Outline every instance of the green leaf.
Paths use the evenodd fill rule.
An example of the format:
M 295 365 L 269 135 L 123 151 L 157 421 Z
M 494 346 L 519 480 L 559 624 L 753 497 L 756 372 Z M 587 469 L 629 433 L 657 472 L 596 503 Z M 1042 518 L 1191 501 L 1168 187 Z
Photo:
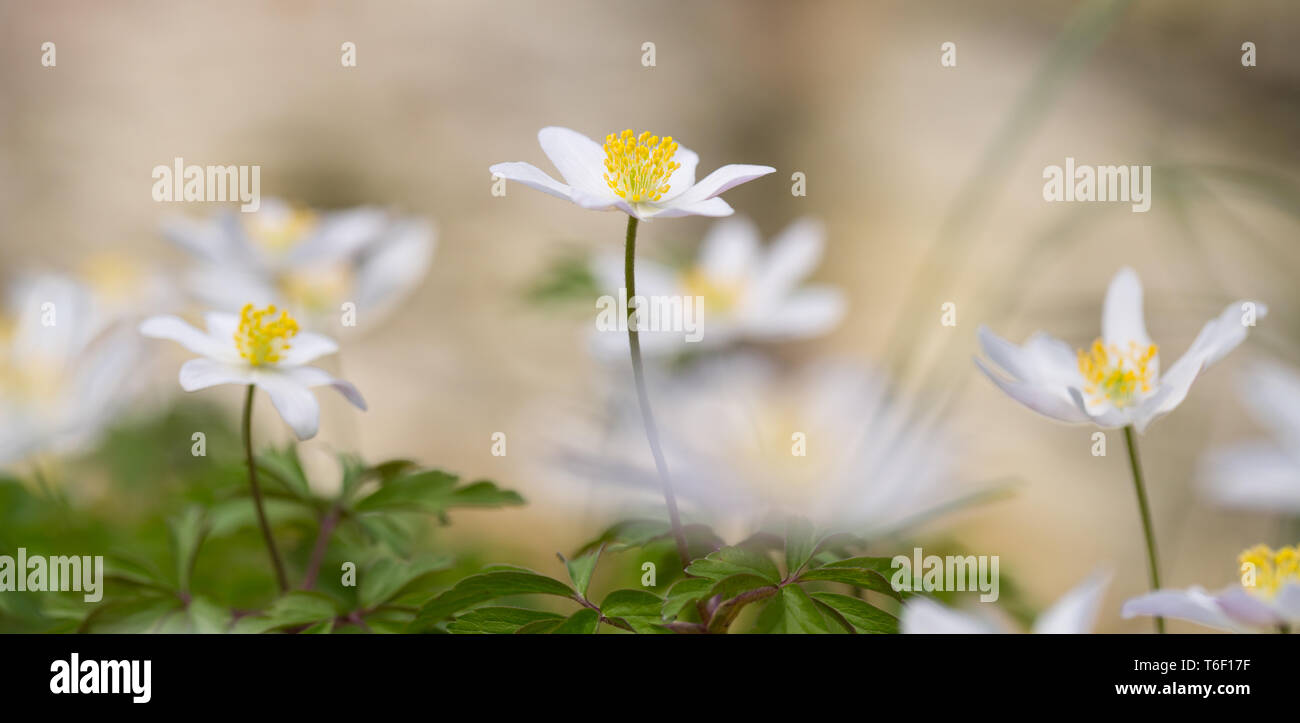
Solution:
M 707 578 L 684 578 L 673 584 L 668 591 L 661 613 L 663 618 L 671 620 L 677 618 L 683 609 L 692 605 L 697 600 L 707 596 L 717 582 Z
M 301 631 L 300 634 L 328 634 L 333 631 L 334 623 L 334 619 L 330 618 L 311 625 Z
M 785 549 L 787 573 L 792 575 L 800 570 L 813 554 L 814 546 L 813 526 L 806 520 L 799 518 L 792 518 L 787 522 L 785 544 Z
M 614 591 L 607 595 L 601 605 L 601 613 L 608 617 L 650 617 L 659 620 L 664 603 L 664 599 L 653 593 L 647 591 L 634 589 L 624 589 Z
M 824 567 L 806 571 L 798 578 L 798 582 L 822 581 L 837 582 L 851 585 L 883 594 L 901 601 L 902 597 L 883 576 L 873 570 L 845 567 Z
M 468 612 L 457 618 L 447 626 L 449 632 L 459 634 L 506 634 L 518 632 L 521 628 L 536 622 L 551 622 L 557 625 L 565 619 L 562 615 L 549 612 L 510 607 L 483 607 Z
M 301 466 L 295 445 L 289 445 L 284 450 L 269 449 L 257 457 L 256 463 L 260 474 L 271 483 L 281 488 L 293 496 L 302 499 L 312 499 L 309 483 Z
M 844 567 L 873 570 L 888 579 L 894 570 L 891 557 L 854 557 L 826 563 L 823 567 L 837 568 Z
M 452 507 L 492 507 L 523 504 L 523 499 L 515 492 L 501 489 L 492 482 L 483 479 L 462 487 L 457 487 L 459 477 L 440 470 L 425 470 L 392 479 L 356 504 L 356 510 L 361 511 L 395 509 L 439 514 Z
M 781 589 L 780 595 L 774 598 L 764 609 L 760 626 L 768 632 L 776 634 L 811 633 L 816 634 L 824 634 L 830 632 L 825 620 L 812 599 L 798 585 L 787 585 Z
M 562 555 L 557 555 L 565 565 L 571 580 L 580 595 L 585 598 L 591 579 L 599 560 L 603 546 L 572 560 L 568 560 Z
M 194 596 L 187 607 L 187 613 L 194 632 L 201 634 L 215 634 L 224 633 L 230 625 L 232 616 L 231 611 L 216 604 L 204 597 Z
M 397 597 L 407 589 L 429 574 L 448 568 L 453 560 L 448 555 L 411 561 L 402 561 L 386 558 L 380 560 L 362 575 L 358 599 L 363 608 L 373 608 Z
M 491 600 L 514 595 L 543 594 L 569 598 L 575 598 L 575 591 L 560 581 L 529 571 L 511 569 L 488 572 L 468 577 L 462 580 L 453 587 L 424 604 L 408 629 L 411 632 L 422 632 L 431 629 L 433 625 L 457 612 Z
M 583 608 L 575 613 L 551 630 L 551 634 L 595 634 L 599 625 L 599 615 L 596 611 L 589 608 Z
M 889 634 L 899 632 L 897 618 L 855 597 L 831 592 L 815 592 L 811 594 L 813 599 L 834 609 L 858 630 L 865 633 Z
M 705 559 L 693 561 L 687 569 L 688 574 L 715 579 L 720 579 L 740 573 L 749 573 L 756 574 L 774 584 L 778 583 L 782 577 L 775 563 L 764 553 L 741 547 L 725 547 L 708 555 Z
M 292 591 L 276 600 L 268 611 L 267 616 L 273 628 L 289 627 L 317 622 L 327 619 L 333 619 L 338 613 L 333 599 L 322 593 L 309 591 Z
M 172 590 L 171 584 L 163 580 L 160 574 L 144 563 L 119 555 L 108 555 L 105 561 L 105 574 L 108 579 L 119 582 L 161 590 Z
M 183 592 L 188 592 L 190 587 L 190 578 L 199 549 L 207 532 L 204 509 L 197 505 L 190 505 L 178 516 L 169 520 L 168 525 L 177 568 L 178 589 Z
M 514 632 L 516 634 L 549 634 L 562 623 L 564 618 L 556 619 L 541 620 L 524 625 Z

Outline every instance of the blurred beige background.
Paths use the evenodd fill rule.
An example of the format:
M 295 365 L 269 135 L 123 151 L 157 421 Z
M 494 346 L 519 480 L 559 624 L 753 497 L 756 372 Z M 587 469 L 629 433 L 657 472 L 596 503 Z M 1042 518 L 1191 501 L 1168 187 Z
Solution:
M 1055 426 L 1002 397 L 969 363 L 979 322 L 1017 341 L 1041 327 L 1081 346 L 1096 336 L 1104 286 L 1119 265 L 1134 265 L 1148 288 L 1148 327 L 1171 361 L 1230 299 L 1255 296 L 1271 303 L 1271 316 L 1246 345 L 1196 385 L 1187 403 L 1142 438 L 1167 585 L 1220 587 L 1233 579 L 1236 552 L 1277 531 L 1273 519 L 1208 509 L 1194 494 L 1196 455 L 1215 443 L 1254 435 L 1231 396 L 1231 376 L 1244 357 L 1268 351 L 1297 364 L 1297 207 L 1236 185 L 1198 176 L 1222 201 L 1177 192 L 1179 175 L 1157 176 L 1152 212 L 1132 215 L 1125 204 L 1048 204 L 1041 201 L 1042 168 L 1074 155 L 1081 162 L 1251 168 L 1295 180 L 1300 112 L 1299 6 L 1294 2 L 1134 2 L 1073 71 L 1057 75 L 1018 125 L 1010 120 L 1081 2 L 829 2 L 226 2 L 217 4 L 56 2 L 0 4 L 0 251 L 4 267 L 76 267 L 94 250 L 126 251 L 166 268 L 183 260 L 156 232 L 164 213 L 209 211 L 152 202 L 150 170 L 179 156 L 188 162 L 261 164 L 263 194 L 329 207 L 375 202 L 435 219 L 440 239 L 430 276 L 404 308 L 335 361 L 366 394 L 372 410 L 361 418 L 330 401 L 321 444 L 360 449 L 367 457 L 407 456 L 519 489 L 534 503 L 524 509 L 456 516 L 459 535 L 507 539 L 502 555 L 516 562 L 545 561 L 590 533 L 539 486 L 526 453 L 541 405 L 592 395 L 596 364 L 585 354 L 585 321 L 528 308 L 522 293 L 563 247 L 619 247 L 623 217 L 588 212 L 514 185 L 505 199 L 490 196 L 489 164 L 522 159 L 549 169 L 535 139 L 537 128 L 558 123 L 595 137 L 627 126 L 672 135 L 700 154 L 702 172 L 730 162 L 773 164 L 779 173 L 728 193 L 727 200 L 770 235 L 801 214 L 826 220 L 830 247 L 817 279 L 842 286 L 850 297 L 850 318 L 824 340 L 781 347 L 776 353 L 793 360 L 831 353 L 891 368 L 908 387 L 952 400 L 949 413 L 973 453 L 966 472 L 971 479 L 1020 478 L 1015 499 L 965 514 L 944 528 L 977 553 L 997 554 L 1038 604 L 1048 603 L 1102 563 L 1118 571 L 1101 618 L 1103 631 L 1146 631 L 1149 621 L 1118 621 L 1119 602 L 1146 589 L 1140 535 L 1120 435 L 1112 433 L 1108 458 L 1090 456 L 1090 429 Z M 644 226 L 640 248 L 699 239 L 709 222 L 690 218 Z M 957 302 L 959 326 L 940 328 L 939 305 Z M 509 434 L 511 456 L 488 454 L 494 431 Z M 957 43 L 958 67 L 940 68 L 939 45 Z M 357 43 L 358 68 L 339 65 L 342 42 Z M 1258 45 L 1259 67 L 1242 68 L 1240 44 Z M 40 45 L 56 42 L 58 67 L 40 67 Z M 790 196 L 792 172 L 807 173 L 808 197 Z M 641 44 L 656 42 L 657 66 L 641 67 Z

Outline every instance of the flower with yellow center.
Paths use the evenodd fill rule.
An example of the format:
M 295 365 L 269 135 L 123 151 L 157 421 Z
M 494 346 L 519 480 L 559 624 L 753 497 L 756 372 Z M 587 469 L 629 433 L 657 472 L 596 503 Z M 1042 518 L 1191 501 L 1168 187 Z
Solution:
M 205 316 L 207 331 L 201 331 L 175 316 L 158 316 L 147 319 L 140 326 L 140 332 L 147 337 L 173 340 L 202 357 L 186 362 L 180 369 L 179 380 L 184 391 L 194 391 L 222 384 L 253 385 L 267 392 L 279 413 L 300 439 L 308 439 L 316 434 L 319 423 L 319 405 L 311 389 L 320 386 L 331 386 L 362 411 L 367 408 L 360 394 L 350 383 L 333 377 L 323 370 L 306 364 L 317 358 L 337 351 L 336 342 L 322 335 L 300 330 L 298 323 L 286 312 L 273 306 L 258 309 L 247 303 L 238 316 L 222 312 L 210 312 Z
M 1239 632 L 1288 632 L 1300 625 L 1300 545 L 1287 546 L 1275 550 L 1262 544 L 1243 551 L 1238 557 L 1240 584 L 1230 586 L 1213 594 L 1198 586 L 1183 590 L 1162 590 L 1127 601 L 1121 611 L 1125 618 L 1147 615 L 1182 619 L 1211 627 Z
M 807 218 L 794 221 L 765 245 L 755 224 L 739 216 L 716 221 L 701 243 L 695 259 L 684 269 L 647 259 L 637 262 L 639 296 L 683 298 L 684 306 L 700 312 L 698 341 L 688 341 L 689 331 L 682 328 L 642 330 L 641 345 L 644 354 L 657 356 L 724 347 L 740 342 L 770 342 L 809 338 L 831 331 L 843 317 L 846 305 L 842 291 L 829 285 L 805 283 L 821 259 L 825 241 L 823 224 Z M 591 271 L 606 294 L 617 295 L 623 284 L 623 258 L 612 253 L 595 258 Z M 618 361 L 628 354 L 621 334 L 596 329 L 591 348 L 600 357 Z
M 1257 302 L 1238 301 L 1228 305 L 1218 317 L 1206 323 L 1186 353 L 1162 374 L 1158 348 L 1147 335 L 1142 308 L 1143 289 L 1135 271 L 1124 267 L 1114 276 L 1104 302 L 1101 337 L 1087 349 L 1073 352 L 1067 344 L 1042 333 L 1036 333 L 1022 346 L 1013 345 L 981 325 L 978 333 L 980 345 L 989 362 L 977 357 L 974 363 L 1006 394 L 1038 413 L 1066 423 L 1091 423 L 1106 429 L 1133 426 L 1138 432 L 1182 403 L 1197 377 L 1245 340 L 1249 327 L 1267 314 L 1267 307 Z
M 637 133 L 630 129 L 606 135 L 603 146 L 575 131 L 559 127 L 546 127 L 538 133 L 540 145 L 565 180 L 563 184 L 531 164 L 522 162 L 498 163 L 488 169 L 495 176 L 517 182 L 592 210 L 619 210 L 641 220 L 692 215 L 728 216 L 733 210 L 719 195 L 735 186 L 773 172 L 773 167 L 741 164 L 724 165 L 697 183 L 694 179 L 699 156 L 682 147 L 670 136 L 660 137 L 648 132 Z
M 217 310 L 238 313 L 245 303 L 274 304 L 291 312 L 305 327 L 325 329 L 341 325 L 345 304 L 354 304 L 357 322 L 352 332 L 369 330 L 419 284 L 429 266 L 435 246 L 434 226 L 420 219 L 398 216 L 380 208 L 365 206 L 334 211 L 316 210 L 266 198 L 258 211 L 245 214 L 229 208 L 208 219 L 167 218 L 163 230 L 166 236 L 196 259 L 184 278 L 188 288 L 200 303 Z
M 1243 586 L 1247 590 L 1268 598 L 1274 598 L 1286 583 L 1300 583 L 1300 550 L 1295 546 L 1282 547 L 1276 551 L 1261 543 L 1239 554 L 1238 561 L 1241 569 Z

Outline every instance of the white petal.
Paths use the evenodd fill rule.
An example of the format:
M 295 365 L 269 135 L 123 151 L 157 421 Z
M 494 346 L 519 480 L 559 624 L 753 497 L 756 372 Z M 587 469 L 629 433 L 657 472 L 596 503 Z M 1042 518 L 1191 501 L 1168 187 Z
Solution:
M 818 335 L 831 331 L 843 318 L 847 305 L 844 295 L 835 287 L 811 286 L 802 289 L 773 308 L 746 319 L 746 332 L 751 336 L 770 340 L 804 338 Z M 704 322 L 707 330 L 709 319 L 706 311 Z
M 296 367 L 281 370 L 285 374 L 307 387 L 330 386 L 336 389 L 352 404 L 363 411 L 367 410 L 367 405 L 360 393 L 351 383 L 334 377 L 324 370 L 314 367 Z
M 1186 397 L 1194 381 L 1203 371 L 1222 358 L 1245 339 L 1249 328 L 1242 323 L 1242 302 L 1233 302 L 1218 317 L 1206 323 L 1186 353 L 1171 365 L 1166 373 L 1159 378 L 1159 390 L 1143 403 L 1139 418 L 1139 431 L 1156 419 L 1176 408 Z M 1256 318 L 1263 318 L 1267 312 L 1267 307 L 1257 303 Z
M 775 238 L 754 280 L 752 295 L 759 306 L 770 303 L 788 294 L 812 272 L 822 257 L 825 233 L 821 223 L 812 219 L 799 219 L 792 223 Z
M 253 374 L 254 383 L 269 394 L 274 406 L 299 439 L 304 440 L 315 436 L 319 426 L 319 405 L 314 395 L 307 386 L 280 370 L 270 369 L 256 369 Z
M 208 336 L 218 340 L 234 339 L 239 325 L 239 316 L 231 313 L 216 311 L 204 313 L 204 320 Z
M 227 364 L 205 358 L 191 359 L 181 366 L 179 374 L 180 385 L 186 392 L 195 391 L 222 384 L 239 384 L 246 385 L 252 383 L 251 369 L 247 366 L 239 366 Z
M 172 340 L 179 343 L 188 350 L 214 360 L 234 364 L 240 358 L 233 339 L 225 340 L 218 340 L 199 330 L 177 317 L 168 315 L 151 317 L 140 324 L 140 333 L 147 337 Z
M 670 200 L 680 195 L 694 185 L 699 156 L 695 152 L 680 146 L 672 159 L 679 163 L 679 168 L 669 177 L 669 189 L 662 200 Z
M 1107 587 L 1111 577 L 1109 572 L 1098 571 L 1094 573 L 1080 585 L 1070 591 L 1037 618 L 1033 627 L 1033 632 L 1047 634 L 1084 634 L 1092 632 Z
M 1067 344 L 1042 332 L 1033 333 L 1023 347 L 1019 347 L 1000 337 L 982 324 L 976 334 L 983 352 L 1015 380 L 1062 387 L 1062 397 L 1068 399 L 1063 388 L 1070 386 L 1082 386 L 1083 380 L 1078 370 L 1077 357 Z
M 1214 598 L 1203 589 L 1198 587 L 1193 587 L 1186 590 L 1160 590 L 1126 601 L 1121 610 L 1122 617 L 1127 619 L 1139 616 L 1165 617 L 1185 620 L 1207 626 L 1225 630 L 1235 630 L 1239 628 L 1221 609 Z
M 928 598 L 917 597 L 910 600 L 904 605 L 900 619 L 900 631 L 904 634 L 986 634 L 1000 632 L 971 615 L 948 608 Z
M 499 176 L 508 180 L 518 182 L 532 188 L 566 200 L 572 200 L 572 189 L 568 186 L 555 180 L 543 171 L 526 162 L 509 162 L 492 165 L 489 170 L 495 176 Z
M 1221 610 L 1231 619 L 1243 627 L 1267 629 L 1284 622 L 1271 605 L 1243 588 L 1239 587 L 1229 589 L 1219 594 L 1216 599 Z
M 1119 270 L 1109 285 L 1104 304 L 1102 323 L 1102 335 L 1106 345 L 1114 345 L 1126 350 L 1131 342 L 1136 343 L 1139 349 L 1145 349 L 1152 343 L 1145 328 L 1143 312 L 1143 289 L 1138 276 L 1133 269 L 1126 267 Z
M 698 266 L 709 279 L 722 282 L 733 283 L 744 281 L 753 269 L 753 264 L 759 248 L 758 230 L 750 220 L 742 217 L 735 217 L 714 223 L 701 245 Z
M 1294 370 L 1271 361 L 1258 361 L 1247 366 L 1237 378 L 1239 393 L 1253 419 L 1268 429 L 1284 448 L 1295 452 L 1296 460 L 1300 460 L 1300 376 Z
M 633 209 L 625 202 L 607 188 L 602 191 L 589 191 L 573 187 L 572 192 L 572 201 L 580 207 L 590 210 L 610 210 L 616 207 L 629 213 L 633 213 Z
M 604 165 L 605 153 L 602 147 L 591 139 L 571 129 L 560 127 L 545 127 L 538 132 L 538 139 L 543 151 L 559 171 L 564 180 L 575 190 L 598 196 L 607 195 L 610 190 L 604 179 Z
M 1273 600 L 1273 605 L 1278 614 L 1286 621 L 1293 625 L 1300 622 L 1300 583 L 1294 582 L 1287 582 Z
M 713 198 L 736 186 L 774 172 L 774 168 L 767 166 L 736 164 L 730 164 L 716 170 L 680 195 L 671 200 L 671 206 L 689 206 Z
M 370 207 L 362 207 L 333 212 L 324 217 L 315 231 L 292 248 L 286 260 L 286 265 L 296 267 L 335 263 L 348 260 L 367 246 L 379 239 L 389 222 L 388 213 L 382 209 Z
M 358 308 L 375 313 L 381 313 L 414 289 L 424 277 L 430 265 L 434 251 L 436 234 L 432 224 L 422 220 L 410 219 L 397 222 L 389 232 L 389 237 L 364 259 L 357 271 L 356 286 Z
M 1300 461 L 1269 443 L 1245 443 L 1211 451 L 1203 459 L 1201 466 L 1201 487 L 1206 496 L 1216 503 L 1224 506 L 1300 516 Z
M 670 218 L 696 215 L 710 217 L 723 217 L 731 215 L 734 211 L 731 206 L 722 199 L 717 197 L 709 199 L 690 203 L 674 203 L 653 208 L 649 214 L 641 213 L 637 217 L 646 220 L 653 218 Z
M 1104 404 L 1098 409 L 1091 408 L 1083 396 L 1081 390 L 1071 386 L 1068 390 L 1072 400 L 1077 409 L 1086 415 L 1091 422 L 1103 428 L 1119 428 L 1136 423 L 1139 432 L 1144 431 L 1145 425 L 1141 420 L 1138 409 L 1132 407 L 1126 408 L 1118 408 L 1109 404 Z
M 338 348 L 337 343 L 328 337 L 314 332 L 299 332 L 290 339 L 289 348 L 281 354 L 281 358 L 277 365 L 284 367 L 294 367 L 309 363 L 320 357 L 337 352 Z
M 974 361 L 979 369 L 1006 394 L 1030 409 L 1050 418 L 1072 424 L 1088 422 L 1091 418 L 1069 399 L 1063 396 L 1064 389 L 1038 383 L 1007 379 L 991 370 L 981 359 L 975 356 Z

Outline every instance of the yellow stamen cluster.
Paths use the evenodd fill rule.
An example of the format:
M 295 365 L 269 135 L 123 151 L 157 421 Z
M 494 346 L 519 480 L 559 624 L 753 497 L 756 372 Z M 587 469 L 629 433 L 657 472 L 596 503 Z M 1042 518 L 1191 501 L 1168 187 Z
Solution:
M 280 311 L 277 318 L 274 304 L 257 311 L 251 303 L 245 305 L 241 310 L 239 326 L 234 338 L 240 355 L 253 366 L 281 361 L 282 352 L 290 348 L 288 340 L 297 334 L 299 330 L 298 323 L 285 311 Z
M 273 214 L 265 212 L 252 215 L 246 226 L 249 236 L 256 242 L 265 248 L 277 251 L 282 251 L 288 249 L 307 236 L 316 226 L 319 217 L 310 209 L 294 208 L 283 214 Z
M 634 203 L 659 201 L 670 190 L 669 179 L 673 172 L 680 168 L 680 164 L 672 160 L 679 146 L 669 135 L 662 138 L 652 135 L 647 131 L 637 135 L 630 128 L 619 134 L 607 134 L 604 145 L 606 173 L 604 177 L 608 185 L 620 198 Z
M 690 269 L 681 276 L 681 282 L 687 296 L 696 296 L 703 297 L 705 308 L 715 312 L 724 312 L 733 308 L 740 299 L 742 288 L 739 284 L 721 281 L 711 278 L 700 269 Z
M 1078 350 L 1078 367 L 1085 380 L 1084 390 L 1092 404 L 1099 404 L 1108 399 L 1115 407 L 1125 407 L 1134 403 L 1139 394 L 1150 394 L 1153 381 L 1153 361 L 1158 351 L 1157 345 L 1152 344 L 1141 350 L 1136 342 L 1130 342 L 1128 349 L 1122 349 L 1116 345 L 1107 346 L 1098 338 L 1089 350 Z
M 1243 585 L 1250 591 L 1271 598 L 1287 583 L 1300 583 L 1300 545 L 1281 548 L 1275 551 L 1265 545 L 1261 544 L 1244 551 L 1238 557 Z

